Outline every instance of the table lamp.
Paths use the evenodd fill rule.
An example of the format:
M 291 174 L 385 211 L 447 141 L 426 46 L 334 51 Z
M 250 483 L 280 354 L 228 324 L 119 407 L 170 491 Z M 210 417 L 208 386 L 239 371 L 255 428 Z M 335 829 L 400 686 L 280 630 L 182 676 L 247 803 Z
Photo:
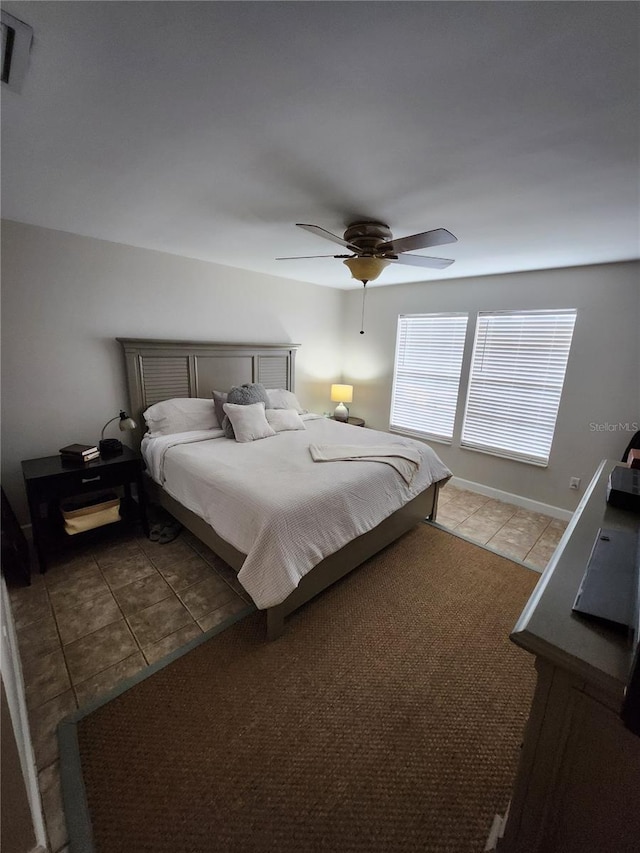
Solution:
M 122 453 L 122 443 L 116 439 L 105 439 L 104 434 L 107 427 L 114 421 L 119 419 L 119 429 L 122 431 L 129 431 L 137 428 L 137 424 L 132 418 L 128 416 L 126 412 L 121 410 L 119 415 L 109 420 L 102 429 L 101 438 L 99 445 L 100 454 L 106 456 Z
M 331 400 L 338 403 L 333 416 L 336 421 L 347 422 L 349 415 L 349 409 L 343 404 L 352 402 L 353 396 L 353 386 L 342 384 L 331 384 Z

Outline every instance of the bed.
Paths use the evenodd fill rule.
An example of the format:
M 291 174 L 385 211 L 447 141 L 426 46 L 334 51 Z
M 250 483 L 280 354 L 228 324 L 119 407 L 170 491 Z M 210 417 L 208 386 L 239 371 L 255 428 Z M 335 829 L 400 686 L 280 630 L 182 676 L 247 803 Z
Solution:
M 304 427 L 277 432 L 274 437 L 243 443 L 226 438 L 220 429 L 194 430 L 150 438 L 144 434 L 144 412 L 156 403 L 177 398 L 198 398 L 209 401 L 213 390 L 224 391 L 245 383 L 259 383 L 267 389 L 295 390 L 295 356 L 298 344 L 229 344 L 118 338 L 125 355 L 131 414 L 138 424 L 137 437 L 145 459 L 148 498 L 162 506 L 238 573 L 238 578 L 260 608 L 266 611 L 268 638 L 273 640 L 284 631 L 285 617 L 421 521 L 436 518 L 438 489 L 451 474 L 428 445 L 401 437 L 336 422 L 311 412 L 299 415 Z M 404 446 L 399 455 L 421 457 L 409 475 L 389 459 L 315 462 L 311 450 L 342 446 L 382 452 L 385 445 Z

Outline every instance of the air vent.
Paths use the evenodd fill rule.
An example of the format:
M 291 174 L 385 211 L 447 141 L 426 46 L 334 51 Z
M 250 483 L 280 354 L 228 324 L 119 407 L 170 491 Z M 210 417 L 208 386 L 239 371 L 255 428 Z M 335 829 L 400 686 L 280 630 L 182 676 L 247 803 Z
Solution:
M 16 92 L 20 92 L 27 70 L 31 45 L 33 37 L 33 29 L 28 25 L 2 10 L 1 15 L 1 28 L 2 50 L 1 64 L 2 84 Z

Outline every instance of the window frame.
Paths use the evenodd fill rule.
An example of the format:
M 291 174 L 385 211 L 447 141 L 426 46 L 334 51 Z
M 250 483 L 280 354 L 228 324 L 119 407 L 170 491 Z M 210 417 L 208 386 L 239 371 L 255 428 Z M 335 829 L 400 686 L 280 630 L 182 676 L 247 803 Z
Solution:
M 396 342 L 393 367 L 393 378 L 389 416 L 389 432 L 403 434 L 444 444 L 452 445 L 454 439 L 456 422 L 458 417 L 464 360 L 467 344 L 467 336 L 469 328 L 469 312 L 459 311 L 435 312 L 416 314 L 402 314 L 398 315 L 396 331 Z M 459 353 L 459 365 L 455 365 L 458 369 L 454 404 L 451 413 L 451 429 L 450 434 L 416 428 L 399 423 L 394 423 L 394 411 L 397 411 L 397 392 L 399 381 L 403 381 L 399 369 L 399 358 L 401 354 L 403 334 L 406 338 L 406 332 L 401 331 L 404 322 L 424 319 L 436 319 L 445 321 L 456 320 L 461 328 L 457 329 Z
M 553 446 L 577 317 L 577 308 L 483 311 L 477 312 L 460 435 L 460 448 L 469 450 L 544 468 L 548 467 Z M 518 440 L 499 444 L 498 432 L 488 432 L 484 441 L 478 439 L 478 431 L 483 415 L 477 414 L 474 425 L 469 417 L 470 408 L 485 405 L 485 422 L 493 416 L 497 420 L 501 397 L 505 395 L 505 388 L 514 382 L 514 373 L 518 368 L 517 364 L 509 364 L 501 380 L 496 362 L 509 356 L 509 348 L 514 362 L 528 349 L 543 345 L 545 335 L 548 343 L 538 364 L 542 367 L 535 376 L 532 370 L 528 372 L 529 395 L 526 391 L 516 396 L 516 405 L 511 411 L 526 413 L 528 417 L 538 417 L 538 426 L 528 430 L 529 437 L 537 440 L 537 450 L 525 451 L 518 448 Z M 527 337 L 519 336 L 524 345 L 515 345 L 514 325 L 512 330 L 494 331 L 494 348 L 487 352 L 491 328 L 483 321 L 499 320 L 509 317 L 516 323 L 525 316 L 537 319 L 547 317 L 550 325 L 538 327 L 539 340 L 532 333 Z M 484 380 L 485 385 L 502 383 L 489 403 L 483 398 L 481 386 Z M 477 364 L 479 358 L 493 358 L 493 371 L 489 370 L 483 381 Z M 557 345 L 556 335 L 565 339 L 565 346 Z M 520 373 L 517 384 L 522 385 L 523 379 Z M 540 386 L 535 400 L 535 385 Z M 512 423 L 512 428 L 518 420 L 516 415 Z M 560 317 L 565 318 L 563 323 L 558 324 Z M 527 409 L 527 396 L 531 400 Z M 481 346 L 484 354 L 479 356 Z M 554 319 L 557 325 L 552 328 Z

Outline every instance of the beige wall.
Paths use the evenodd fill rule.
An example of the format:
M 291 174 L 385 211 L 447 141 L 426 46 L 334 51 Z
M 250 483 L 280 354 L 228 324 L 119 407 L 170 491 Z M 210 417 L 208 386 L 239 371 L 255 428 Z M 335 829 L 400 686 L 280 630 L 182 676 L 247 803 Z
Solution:
M 461 417 L 457 419 L 453 447 L 433 442 L 432 446 L 458 477 L 564 509 L 573 510 L 602 458 L 619 459 L 632 433 L 621 430 L 592 431 L 591 424 L 631 424 L 640 421 L 639 367 L 640 363 L 640 263 L 625 263 L 371 288 L 367 294 L 365 335 L 359 335 L 362 292 L 348 291 L 343 329 L 344 380 L 355 385 L 351 413 L 365 418 L 369 426 L 388 430 L 397 320 L 398 314 L 467 311 L 472 318 L 479 310 L 577 308 L 578 314 L 549 466 L 541 468 L 462 449 L 454 443 L 461 430 Z M 567 487 L 571 476 L 581 477 L 582 487 L 578 493 Z M 462 381 L 464 390 L 470 359 L 466 360 Z
M 299 342 L 296 392 L 307 409 L 327 410 L 330 383 L 339 379 L 341 364 L 339 322 L 342 293 L 333 289 L 256 274 L 213 264 L 6 221 L 2 224 L 2 483 L 22 523 L 28 521 L 19 460 L 53 454 L 70 442 L 96 442 L 105 422 L 128 404 L 122 351 L 115 337 L 142 337 L 240 342 Z
M 640 286 L 640 264 L 631 263 L 369 288 L 364 335 L 360 335 L 361 290 L 341 291 L 5 221 L 2 230 L 2 482 L 23 523 L 27 519 L 19 460 L 54 453 L 69 441 L 97 441 L 102 425 L 127 403 L 123 363 L 116 336 L 228 341 L 295 342 L 302 344 L 297 357 L 297 393 L 307 408 L 322 412 L 333 407 L 328 398 L 329 383 L 342 379 L 354 383 L 352 414 L 362 416 L 374 428 L 387 430 L 398 314 L 498 309 L 576 307 L 579 314 L 549 467 L 542 469 L 440 444 L 432 445 L 458 477 L 558 507 L 573 509 L 582 493 L 568 490 L 569 476 L 581 477 L 583 490 L 601 458 L 619 458 L 630 434 L 617 431 L 592 432 L 590 423 L 614 424 L 640 421 Z

